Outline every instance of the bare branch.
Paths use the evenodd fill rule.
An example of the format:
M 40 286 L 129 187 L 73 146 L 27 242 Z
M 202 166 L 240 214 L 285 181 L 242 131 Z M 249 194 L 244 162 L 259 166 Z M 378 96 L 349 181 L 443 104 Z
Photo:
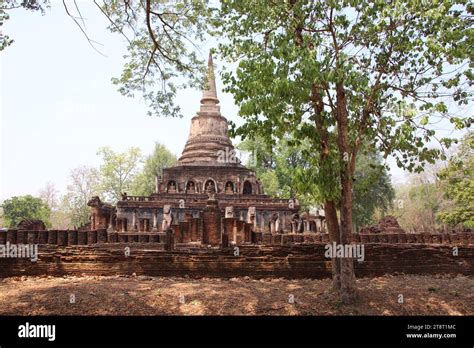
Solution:
M 85 31 L 75 17 L 71 15 L 65 2 L 65 0 L 64 0 L 62 1 L 66 12 L 69 17 L 73 19 L 73 20 L 80 29 L 83 34 L 86 38 L 90 45 L 94 50 L 100 54 L 105 57 L 107 57 L 107 56 L 98 50 L 93 44 L 94 43 L 103 45 L 93 40 L 91 40 Z
M 116 24 L 110 17 L 102 8 L 96 1 L 97 0 L 93 0 L 94 3 L 106 17 L 110 22 L 122 35 L 128 42 L 130 45 L 131 43 L 130 39 L 125 35 L 125 34 Z
M 76 0 L 74 0 L 74 4 L 77 11 L 80 17 L 80 18 L 82 21 L 84 28 L 86 28 L 86 25 L 83 17 L 81 13 L 77 4 Z

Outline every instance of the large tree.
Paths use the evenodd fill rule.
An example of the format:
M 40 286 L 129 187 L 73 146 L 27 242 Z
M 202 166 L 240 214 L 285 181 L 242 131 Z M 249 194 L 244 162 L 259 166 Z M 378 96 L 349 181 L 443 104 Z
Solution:
M 39 191 L 39 196 L 50 208 L 52 210 L 56 209 L 58 205 L 59 195 L 59 191 L 56 189 L 55 184 L 51 182 L 47 182 L 45 186 Z
M 67 192 L 63 197 L 61 203 L 61 209 L 66 211 L 72 225 L 76 227 L 79 227 L 89 222 L 90 209 L 87 205 L 88 202 L 92 197 L 101 193 L 99 182 L 99 172 L 94 168 L 86 166 L 81 166 L 71 170 L 70 177 L 71 181 L 67 188 Z
M 69 208 L 70 206 L 69 204 L 56 188 L 55 184 L 51 182 L 47 182 L 45 186 L 40 190 L 39 195 L 43 202 L 47 204 L 51 211 L 50 216 L 51 228 L 58 229 L 64 229 L 71 228 L 73 225 L 71 221 L 73 215 Z
M 361 227 L 365 226 L 375 222 L 374 217 L 375 213 L 385 214 L 393 205 L 393 201 L 395 198 L 395 191 L 392 185 L 391 180 L 386 167 L 382 162 L 381 154 L 363 151 L 357 158 L 354 175 L 353 200 L 353 205 L 354 225 L 357 231 Z
M 311 150 L 307 144 L 302 144 L 298 146 L 290 146 L 294 141 L 288 137 L 269 148 L 262 137 L 251 138 L 246 139 L 239 144 L 238 148 L 251 154 L 246 165 L 254 170 L 260 178 L 265 189 L 265 193 L 279 198 L 299 198 L 303 211 L 322 204 L 322 198 L 317 187 L 311 187 L 315 184 L 308 180 L 312 172 L 318 171 L 318 167 L 313 167 L 314 162 L 305 155 Z M 353 204 L 354 214 L 354 224 L 356 229 L 374 222 L 374 216 L 375 212 L 385 213 L 392 205 L 395 195 L 387 169 L 383 164 L 380 154 L 371 152 L 363 151 L 357 160 L 354 176 Z
M 9 227 L 16 227 L 20 221 L 27 218 L 32 219 L 37 219 L 42 220 L 49 228 L 51 225 L 50 220 L 50 215 L 51 211 L 47 204 L 43 202 L 41 198 L 34 197 L 30 195 L 24 196 L 16 196 L 6 200 L 2 203 L 4 223 Z
M 244 137 L 263 135 L 270 144 L 290 133 L 297 141 L 310 143 L 318 171 L 307 177 L 319 186 L 325 202 L 324 206 L 331 242 L 350 244 L 353 224 L 353 183 L 357 158 L 362 147 L 372 150 L 379 149 L 385 156 L 394 155 L 398 165 L 409 170 L 421 171 L 425 163 L 441 155 L 443 151 L 426 145 L 437 135 L 430 125 L 432 121 L 446 120 L 459 128 L 469 126 L 471 117 L 458 117 L 447 111 L 448 101 L 466 105 L 472 99 L 473 61 L 473 6 L 469 1 L 459 0 L 436 2 L 406 1 L 352 1 L 332 0 L 321 2 L 305 0 L 273 1 L 246 1 L 231 0 L 222 2 L 215 21 L 223 36 L 220 47 L 223 58 L 238 63 L 236 71 L 229 71 L 222 75 L 228 91 L 232 93 L 245 123 L 235 132 Z M 358 297 L 352 259 L 340 258 L 334 268 L 334 287 L 340 290 L 343 303 L 351 303 Z M 441 146 L 450 146 L 451 139 L 439 139 Z
M 84 2 L 62 0 L 62 3 L 53 1 L 53 6 L 62 6 L 66 15 L 70 17 L 89 44 L 96 52 L 103 55 L 100 48 L 102 44 L 94 40 L 95 33 L 88 31 L 86 24 L 87 17 L 83 16 L 88 6 L 93 5 L 108 21 L 110 31 L 119 35 L 128 43 L 128 53 L 120 77 L 111 79 L 118 86 L 120 94 L 130 97 L 140 94 L 149 107 L 148 113 L 163 116 L 182 116 L 180 108 L 175 101 L 177 91 L 182 88 L 202 86 L 205 81 L 205 68 L 202 57 L 205 56 L 199 47 L 203 42 L 207 33 L 211 9 L 207 0 L 182 0 L 178 1 L 164 0 L 119 1 L 115 0 L 92 1 L 88 4 Z M 0 5 L 0 28 L 9 17 L 12 11 L 20 8 L 43 13 L 50 5 L 50 0 L 3 0 Z M 12 38 L 0 33 L 0 52 L 14 42 Z
M 142 161 L 142 158 L 140 149 L 135 147 L 130 148 L 121 153 L 114 151 L 108 147 L 103 147 L 98 150 L 97 154 L 102 157 L 102 163 L 100 167 L 100 183 L 101 191 L 106 199 L 113 203 L 121 199 L 122 193 L 130 193 L 133 188 L 133 184 L 136 176 L 139 172 Z
M 289 146 L 294 142 L 288 137 L 276 143 L 274 147 L 270 147 L 265 142 L 264 137 L 257 137 L 252 139 L 248 138 L 241 142 L 237 147 L 241 150 L 246 151 L 249 155 L 247 166 L 256 172 L 257 175 L 262 182 L 266 194 L 277 197 L 284 198 L 298 198 L 304 210 L 320 202 L 317 190 L 308 190 L 304 173 L 310 168 L 311 164 L 304 156 L 304 151 L 308 150 L 306 144 L 302 144 L 298 146 Z
M 182 116 L 179 105 L 175 103 L 176 93 L 180 88 L 202 86 L 204 74 L 204 66 L 203 61 L 197 53 L 207 31 L 209 14 L 208 1 L 204 0 L 160 1 L 155 0 L 127 1 L 106 0 L 100 5 L 94 0 L 94 2 L 110 22 L 109 30 L 123 36 L 128 41 L 128 53 L 125 57 L 126 61 L 121 76 L 112 80 L 114 84 L 118 85 L 121 93 L 126 96 L 133 97 L 136 93 L 140 93 L 150 109 L 149 114 L 164 116 Z
M 174 165 L 177 161 L 176 156 L 172 153 L 163 145 L 157 142 L 154 148 L 153 153 L 146 158 L 143 168 L 135 177 L 133 181 L 131 191 L 130 193 L 134 195 L 141 195 L 146 196 L 155 192 L 156 178 L 158 176 L 162 176 L 163 169 Z
M 447 167 L 439 172 L 439 176 L 441 180 L 441 184 L 446 198 L 450 200 L 451 204 L 445 211 L 439 213 L 437 217 L 443 222 L 453 226 L 462 226 L 466 228 L 474 229 L 474 133 L 470 131 L 463 139 L 456 154 L 451 158 Z

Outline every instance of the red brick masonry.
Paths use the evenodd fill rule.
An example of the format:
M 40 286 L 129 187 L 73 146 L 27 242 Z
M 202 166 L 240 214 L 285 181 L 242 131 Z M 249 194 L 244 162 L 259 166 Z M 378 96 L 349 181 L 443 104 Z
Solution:
M 28 259 L 0 259 L 0 277 L 24 275 L 82 275 L 105 275 L 130 274 L 158 276 L 231 277 L 248 275 L 254 277 L 322 278 L 331 276 L 330 261 L 324 257 L 327 235 L 310 234 L 258 235 L 252 236 L 264 244 L 256 245 L 238 245 L 238 254 L 233 246 L 227 248 L 217 247 L 211 248 L 185 243 L 176 242 L 174 250 L 165 251 L 166 233 L 148 233 L 146 238 L 139 233 L 118 236 L 114 233 L 108 235 L 108 243 L 96 243 L 100 239 L 104 239 L 104 230 L 86 232 L 76 237 L 74 231 L 50 231 L 48 236 L 30 231 L 21 234 L 15 231 L 0 232 L 0 244 L 32 241 L 36 238 L 39 245 L 39 259 L 35 264 Z M 428 274 L 446 273 L 474 275 L 474 248 L 472 234 L 461 233 L 448 235 L 418 234 L 387 234 L 367 235 L 354 235 L 354 242 L 361 241 L 365 247 L 365 260 L 361 263 L 355 261 L 356 272 L 357 276 L 375 276 L 387 273 Z M 98 244 L 80 245 L 72 244 L 83 240 Z M 130 250 L 130 256 L 125 256 L 124 250 L 128 246 Z M 42 244 L 45 240 L 50 241 L 56 240 L 56 244 Z M 453 246 L 457 246 L 457 256 L 453 255 Z M 64 246 L 65 237 L 69 246 Z

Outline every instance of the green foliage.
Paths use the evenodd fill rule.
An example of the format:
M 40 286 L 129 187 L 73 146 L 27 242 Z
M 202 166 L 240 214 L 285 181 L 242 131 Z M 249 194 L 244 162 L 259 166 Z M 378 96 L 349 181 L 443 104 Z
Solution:
M 312 168 L 307 156 L 309 148 L 302 144 L 295 146 L 290 146 L 294 140 L 287 136 L 285 139 L 275 144 L 271 148 L 267 146 L 263 137 L 257 137 L 253 139 L 248 138 L 241 142 L 238 147 L 239 149 L 247 152 L 251 155 L 247 164 L 249 168 L 255 171 L 262 183 L 266 194 L 276 197 L 283 198 L 298 198 L 303 209 L 308 209 L 320 202 L 319 191 L 312 181 L 307 180 L 307 173 L 313 170 L 317 170 L 317 168 Z
M 203 41 L 207 28 L 209 11 L 207 1 L 199 0 L 165 1 L 135 1 L 125 2 L 113 0 L 105 0 L 101 9 L 110 21 L 109 29 L 124 36 L 129 43 L 124 67 L 120 77 L 112 79 L 113 83 L 119 86 L 120 93 L 129 97 L 134 97 L 135 93 L 140 93 L 150 108 L 149 115 L 181 116 L 180 107 L 173 102 L 178 89 L 191 86 L 201 86 L 204 78 L 204 65 L 195 52 L 198 43 Z
M 182 116 L 180 108 L 175 102 L 176 93 L 180 88 L 202 86 L 204 82 L 205 65 L 196 53 L 199 49 L 198 45 L 204 41 L 204 36 L 208 31 L 208 22 L 210 11 L 207 0 L 190 0 L 172 1 L 164 0 L 127 1 L 106 0 L 94 2 L 109 23 L 108 29 L 112 32 L 121 35 L 128 43 L 128 53 L 124 56 L 125 62 L 120 78 L 112 78 L 112 82 L 119 87 L 119 91 L 122 95 L 130 97 L 140 94 L 149 107 L 148 115 Z M 9 12 L 18 8 L 45 13 L 45 9 L 49 7 L 49 0 L 2 0 L 0 7 L 0 28 L 9 17 Z M 65 12 L 75 23 L 93 48 L 98 51 L 87 34 L 87 29 L 80 10 L 80 2 L 63 1 Z M 14 40 L 0 33 L 0 52 L 11 44 Z
M 142 196 L 147 196 L 155 192 L 155 181 L 156 176 L 162 176 L 163 169 L 174 165 L 177 161 L 176 156 L 169 151 L 165 146 L 159 143 L 156 143 L 153 153 L 146 158 L 144 166 L 141 172 L 136 175 L 131 186 L 130 194 Z
M 315 188 L 327 207 L 339 202 L 339 222 L 332 221 L 329 233 L 334 240 L 338 233 L 343 243 L 349 242 L 353 225 L 353 183 L 359 151 L 380 152 L 384 158 L 394 156 L 398 166 L 410 171 L 421 172 L 425 166 L 444 156 L 441 148 L 435 148 L 429 143 L 435 138 L 446 148 L 454 142 L 448 138 L 437 138 L 434 124 L 449 121 L 455 129 L 468 128 L 472 122 L 472 113 L 460 115 L 448 111 L 447 105 L 467 105 L 473 99 L 474 35 L 473 7 L 468 0 L 447 0 L 442 2 L 345 0 L 317 1 L 251 1 L 229 0 L 221 3 L 215 22 L 223 37 L 219 46 L 222 59 L 238 65 L 234 72 L 230 63 L 222 75 L 226 91 L 232 93 L 244 123 L 241 127 L 232 126 L 231 132 L 244 138 L 262 136 L 270 147 L 289 134 L 294 140 L 293 146 L 306 145 L 310 150 L 303 157 L 312 164 L 298 173 Z M 341 271 L 341 284 L 345 282 L 343 297 L 354 299 L 355 285 L 352 279 L 344 275 L 352 273 Z
M 263 137 L 258 137 L 254 139 L 246 139 L 239 144 L 238 148 L 251 154 L 247 166 L 256 172 L 265 189 L 265 193 L 275 197 L 284 198 L 296 197 L 301 203 L 303 210 L 308 210 L 312 207 L 321 205 L 322 201 L 319 188 L 309 178 L 312 172 L 318 172 L 319 167 L 312 167 L 312 160 L 305 159 L 302 154 L 307 153 L 309 149 L 302 145 L 294 147 L 287 145 L 292 141 L 288 138 L 274 145 L 271 149 L 267 148 Z M 354 223 L 358 226 L 364 226 L 374 222 L 373 217 L 376 211 L 386 212 L 391 206 L 395 195 L 386 167 L 381 164 L 382 160 L 379 155 L 371 153 L 362 153 L 358 158 L 356 166 L 354 190 Z M 315 156 L 314 152 L 309 155 Z
M 439 175 L 446 198 L 452 201 L 453 205 L 445 211 L 441 212 L 437 215 L 438 219 L 452 226 L 461 225 L 467 228 L 474 229 L 474 133 L 470 132 L 464 137 L 457 153 L 451 159 L 446 169 L 440 171 Z
M 11 17 L 7 11 L 15 10 L 20 8 L 31 11 L 39 11 L 43 14 L 45 13 L 45 9 L 49 7 L 49 0 L 2 0 L 0 4 L 0 28 L 4 25 L 5 21 L 6 21 Z M 4 35 L 0 29 L 0 51 L 11 45 L 15 41 L 8 36 L 9 35 Z
M 118 153 L 106 147 L 98 149 L 98 154 L 103 158 L 100 167 L 100 171 L 93 167 L 81 166 L 71 170 L 70 182 L 64 195 L 60 197 L 52 184 L 48 183 L 41 192 L 41 196 L 52 208 L 51 218 L 55 228 L 66 228 L 79 227 L 89 222 L 90 208 L 87 204 L 93 196 L 98 196 L 104 201 L 109 201 L 113 203 L 120 199 L 123 192 L 133 195 L 148 195 L 154 192 L 155 182 L 155 175 L 161 175 L 163 168 L 171 166 L 176 163 L 176 157 L 163 145 L 156 143 L 154 151 L 145 161 L 145 165 L 141 168 L 142 159 L 139 148 L 131 148 L 122 153 Z
M 97 154 L 102 156 L 102 163 L 100 167 L 100 190 L 105 198 L 105 199 L 114 203 L 121 198 L 121 195 L 125 192 L 129 193 L 133 188 L 135 177 L 138 173 L 142 162 L 142 158 L 140 149 L 135 147 L 130 148 L 122 153 L 118 153 L 107 147 L 103 147 L 98 150 Z
M 408 230 L 419 230 L 432 231 L 436 229 L 454 228 L 461 230 L 467 228 L 472 228 L 474 206 L 473 199 L 473 156 L 472 131 L 466 135 L 455 153 L 448 162 L 444 161 L 428 166 L 428 171 L 414 176 L 409 184 L 397 188 L 397 192 L 394 207 L 390 214 L 396 215 L 402 227 Z
M 474 38 L 472 15 L 473 8 L 468 1 L 429 2 L 399 1 L 395 3 L 364 1 L 323 1 L 267 2 L 227 1 L 222 3 L 217 24 L 227 39 L 219 46 L 223 57 L 238 64 L 236 72 L 227 71 L 223 76 L 224 82 L 240 107 L 240 113 L 246 123 L 235 132 L 245 137 L 257 132 L 269 138 L 281 138 L 287 132 L 297 131 L 296 138 L 319 147 L 322 135 L 316 130 L 311 93 L 312 86 L 319 86 L 324 94 L 324 125 L 328 130 L 336 125 L 336 83 L 342 84 L 347 98 L 347 110 L 349 114 L 349 134 L 352 150 L 357 138 L 383 151 L 384 156 L 396 156 L 398 165 L 409 170 L 422 170 L 424 163 L 432 163 L 442 153 L 425 145 L 433 136 L 435 132 L 427 126 L 442 118 L 448 119 L 458 128 L 469 126 L 473 118 L 463 119 L 447 113 L 446 103 L 450 100 L 466 105 L 472 97 L 472 45 Z M 338 151 L 336 146 L 330 146 L 331 151 Z M 456 73 L 450 73 L 455 65 Z
M 51 211 L 47 204 L 44 203 L 41 199 L 30 195 L 25 196 L 16 196 L 6 200 L 2 203 L 4 223 L 11 228 L 16 227 L 21 220 L 26 218 L 42 220 L 48 228 L 52 225 L 49 220 Z
M 382 160 L 380 155 L 372 153 L 361 153 L 357 160 L 354 178 L 355 179 L 353 197 L 353 206 L 354 222 L 357 227 L 365 226 L 376 222 L 373 217 L 377 210 L 383 214 L 387 212 L 392 206 L 393 201 L 395 197 L 395 191 L 393 187 L 386 167 L 382 165 Z

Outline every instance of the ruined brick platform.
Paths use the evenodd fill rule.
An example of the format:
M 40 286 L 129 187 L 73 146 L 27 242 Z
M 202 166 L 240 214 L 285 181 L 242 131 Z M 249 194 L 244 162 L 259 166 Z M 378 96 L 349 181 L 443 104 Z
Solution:
M 305 278 L 323 278 L 331 276 L 331 262 L 324 257 L 324 244 L 297 244 L 285 246 L 265 245 L 239 245 L 239 256 L 234 256 L 234 249 L 207 248 L 177 244 L 174 251 L 165 251 L 162 243 L 116 243 L 112 244 L 98 244 L 86 246 L 63 246 L 39 245 L 39 259 L 35 264 L 28 259 L 0 259 L 0 277 L 27 275 L 111 275 L 128 274 L 160 276 L 220 277 L 225 278 L 240 276 L 263 277 Z M 433 274 L 444 273 L 474 275 L 474 246 L 458 246 L 459 256 L 452 256 L 452 246 L 415 244 L 373 244 L 365 244 L 365 261 L 361 263 L 355 261 L 356 276 L 361 277 L 396 273 L 415 274 Z M 130 248 L 130 256 L 126 257 L 124 251 L 126 247 Z
M 92 245 L 99 243 L 148 243 L 166 243 L 166 232 L 109 232 L 105 229 L 89 230 L 83 231 L 79 230 L 19 230 L 11 229 L 7 231 L 0 231 L 0 244 L 8 243 L 13 244 L 48 244 L 61 246 Z M 329 235 L 325 233 L 265 233 L 252 231 L 245 222 L 238 221 L 235 231 L 227 227 L 226 222 L 233 219 L 223 219 L 224 233 L 216 237 L 217 231 L 206 234 L 213 237 L 213 245 L 222 245 L 224 241 L 219 238 L 226 235 L 240 244 L 286 245 L 305 243 L 309 244 L 316 243 L 329 243 Z M 384 244 L 407 244 L 460 245 L 474 245 L 474 233 L 469 232 L 449 233 L 406 233 L 361 233 L 352 235 L 352 242 L 356 243 L 369 244 L 379 243 Z M 200 238 L 194 238 L 194 230 L 189 221 L 178 224 L 172 225 L 174 243 L 192 243 L 202 239 L 205 242 L 211 242 L 208 237 L 202 238 L 202 232 L 196 232 Z M 211 223 L 208 230 L 213 230 Z

